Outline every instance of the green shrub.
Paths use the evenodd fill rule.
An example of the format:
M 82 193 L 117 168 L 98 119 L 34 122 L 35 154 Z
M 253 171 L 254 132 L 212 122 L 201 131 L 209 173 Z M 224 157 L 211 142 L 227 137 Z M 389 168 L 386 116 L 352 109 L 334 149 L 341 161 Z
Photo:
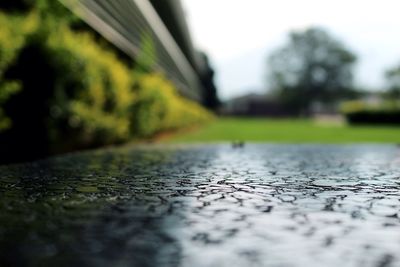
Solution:
M 0 12 L 0 89 L 0 132 L 10 127 L 11 125 L 11 120 L 4 113 L 2 106 L 8 99 L 12 95 L 16 93 L 21 89 L 19 81 L 5 79 L 4 74 L 7 69 L 13 64 L 20 51 L 24 45 L 27 35 L 29 34 L 37 28 L 37 18 L 35 14 L 32 14 L 24 19 L 18 16 L 11 16 Z
M 55 87 L 54 108 L 59 111 L 58 119 L 62 118 L 68 122 L 70 127 L 79 129 L 81 141 L 97 143 L 112 143 L 129 139 L 130 120 L 129 113 L 130 107 L 135 99 L 135 95 L 132 91 L 132 79 L 130 70 L 119 61 L 113 53 L 100 47 L 88 33 L 74 33 L 66 27 L 60 27 L 57 31 L 50 35 L 47 42 L 49 58 L 56 72 Z
M 369 104 L 363 101 L 349 101 L 342 104 L 341 110 L 344 115 L 349 123 L 354 124 L 400 124 L 400 101 L 386 101 L 375 105 Z
M 394 111 L 380 110 L 382 111 L 374 110 L 375 111 L 369 110 L 364 110 L 366 111 L 361 111 L 349 113 L 346 114 L 346 118 L 349 123 L 354 124 L 399 124 L 400 126 L 400 110 Z
M 41 151 L 40 156 L 46 155 L 50 152 L 55 152 L 122 142 L 134 137 L 147 137 L 162 131 L 171 130 L 204 122 L 212 118 L 211 114 L 199 105 L 179 95 L 174 85 L 159 73 L 148 73 L 141 68 L 131 69 L 119 59 L 114 50 L 100 44 L 92 33 L 73 31 L 67 20 L 57 20 L 48 16 L 42 16 L 40 12 L 32 11 L 31 13 L 19 16 L 0 13 L 0 98 L 0 131 L 4 129 L 4 134 L 0 134 L 0 141 L 8 144 L 9 149 L 19 146 L 28 151 Z
M 139 74 L 136 79 L 138 91 L 138 98 L 136 103 L 133 108 L 131 115 L 132 123 L 132 132 L 140 136 L 149 136 L 162 131 L 171 130 L 205 122 L 212 118 L 211 113 L 206 110 L 195 102 L 186 99 L 179 95 L 175 87 L 161 74 L 154 73 L 152 74 Z

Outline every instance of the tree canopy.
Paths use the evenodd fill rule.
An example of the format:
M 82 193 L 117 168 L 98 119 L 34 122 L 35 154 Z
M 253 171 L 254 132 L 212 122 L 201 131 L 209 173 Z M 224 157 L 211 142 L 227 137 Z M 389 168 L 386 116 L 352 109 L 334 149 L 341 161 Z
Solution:
M 288 42 L 271 54 L 268 59 L 268 79 L 270 87 L 293 112 L 302 113 L 307 113 L 314 102 L 331 103 L 346 94 L 352 87 L 353 76 L 352 72 L 356 57 L 351 51 L 322 28 L 311 28 L 304 31 L 290 33 Z

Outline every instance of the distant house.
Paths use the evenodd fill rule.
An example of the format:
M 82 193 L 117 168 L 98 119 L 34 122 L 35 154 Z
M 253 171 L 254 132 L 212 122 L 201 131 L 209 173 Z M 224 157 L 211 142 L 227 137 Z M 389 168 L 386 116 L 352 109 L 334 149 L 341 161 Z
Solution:
M 283 117 L 292 115 L 276 100 L 268 98 L 268 96 L 263 94 L 250 93 L 245 95 L 234 98 L 229 100 L 224 103 L 221 110 L 221 114 L 225 115 L 240 116 L 248 116 Z

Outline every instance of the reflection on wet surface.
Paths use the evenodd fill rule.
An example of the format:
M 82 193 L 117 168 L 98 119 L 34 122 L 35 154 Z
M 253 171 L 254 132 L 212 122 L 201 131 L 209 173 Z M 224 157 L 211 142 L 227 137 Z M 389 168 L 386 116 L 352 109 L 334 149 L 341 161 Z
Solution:
M 234 149 L 228 145 L 167 147 L 153 146 L 131 149 L 111 149 L 65 156 L 29 164 L 0 167 L 0 266 L 231 266 L 400 266 L 400 148 L 393 146 L 363 145 L 352 146 L 292 145 L 254 145 Z

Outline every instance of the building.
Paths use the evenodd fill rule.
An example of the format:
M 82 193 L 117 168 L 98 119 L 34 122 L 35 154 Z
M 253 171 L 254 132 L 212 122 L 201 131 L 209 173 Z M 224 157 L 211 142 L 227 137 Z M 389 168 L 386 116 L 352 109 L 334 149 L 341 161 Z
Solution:
M 112 43 L 128 55 L 133 58 L 146 51 L 142 48 L 145 38 L 150 37 L 153 47 L 154 55 L 146 55 L 155 58 L 154 68 L 166 74 L 175 84 L 182 94 L 191 99 L 201 101 L 203 89 L 201 78 L 207 67 L 201 59 L 200 54 L 196 52 L 190 34 L 180 0 L 68 0 L 59 0 Z

